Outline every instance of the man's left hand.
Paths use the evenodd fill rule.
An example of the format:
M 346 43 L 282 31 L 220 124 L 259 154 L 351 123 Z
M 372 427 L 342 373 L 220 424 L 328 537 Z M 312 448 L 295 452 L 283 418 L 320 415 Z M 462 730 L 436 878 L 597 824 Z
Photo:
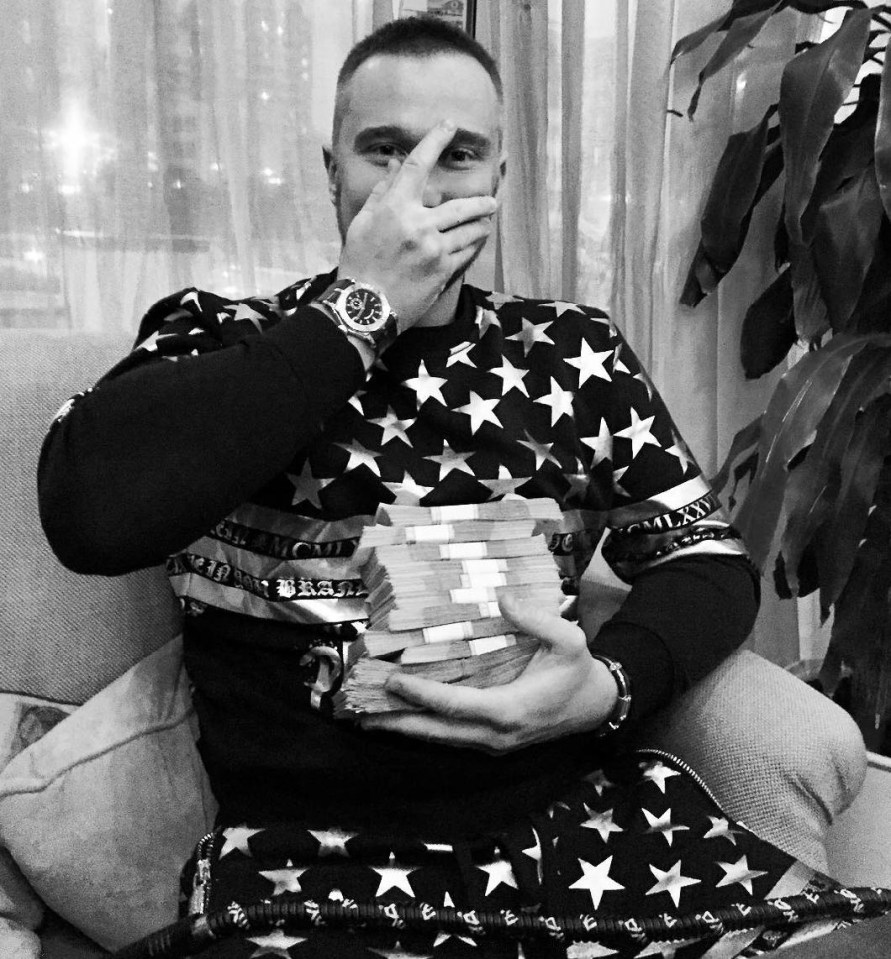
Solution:
M 390 731 L 438 743 L 475 748 L 496 754 L 509 752 L 535 743 L 597 728 L 607 719 L 617 702 L 618 688 L 606 665 L 590 656 L 583 631 L 575 624 L 509 596 L 500 602 L 503 613 L 520 631 L 540 639 L 541 645 L 521 675 L 511 683 L 482 689 L 437 682 L 398 672 L 387 678 L 386 690 L 427 711 L 374 715 L 361 720 L 363 729 Z

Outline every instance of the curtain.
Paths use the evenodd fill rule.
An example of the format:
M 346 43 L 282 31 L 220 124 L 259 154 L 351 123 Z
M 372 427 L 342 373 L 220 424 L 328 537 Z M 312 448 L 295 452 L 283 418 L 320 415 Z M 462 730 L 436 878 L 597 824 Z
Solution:
M 400 11 L 401 0 L 40 0 L 1 0 L 7 42 L 0 72 L 0 328 L 130 332 L 153 300 L 192 284 L 231 296 L 271 292 L 304 275 L 334 266 L 339 246 L 322 163 L 322 147 L 329 139 L 336 71 L 353 42 Z M 736 355 L 742 308 L 767 281 L 763 229 L 756 219 L 746 254 L 718 293 L 692 312 L 677 305 L 708 183 L 728 134 L 753 124 L 771 97 L 798 29 L 796 15 L 759 38 L 743 63 L 709 82 L 693 122 L 668 111 L 684 111 L 712 42 L 667 69 L 675 40 L 728 8 L 727 0 L 478 0 L 476 36 L 494 52 L 505 77 L 508 168 L 498 232 L 470 276 L 481 285 L 609 307 L 646 365 L 707 473 L 714 472 L 736 431 L 764 407 L 772 382 L 745 383 Z M 766 587 L 766 609 L 753 644 L 779 662 L 796 658 L 794 604 L 777 604 Z

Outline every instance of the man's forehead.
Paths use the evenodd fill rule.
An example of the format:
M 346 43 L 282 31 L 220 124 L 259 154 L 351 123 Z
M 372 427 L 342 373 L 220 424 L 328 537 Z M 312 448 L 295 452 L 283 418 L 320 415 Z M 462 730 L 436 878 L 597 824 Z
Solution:
M 500 106 L 494 84 L 484 67 L 471 57 L 461 53 L 444 53 L 425 56 L 378 54 L 363 62 L 341 90 L 338 98 L 341 117 L 353 129 L 389 125 L 399 126 L 408 130 L 417 127 L 422 135 L 439 119 L 449 116 L 460 126 L 479 131 L 500 124 Z

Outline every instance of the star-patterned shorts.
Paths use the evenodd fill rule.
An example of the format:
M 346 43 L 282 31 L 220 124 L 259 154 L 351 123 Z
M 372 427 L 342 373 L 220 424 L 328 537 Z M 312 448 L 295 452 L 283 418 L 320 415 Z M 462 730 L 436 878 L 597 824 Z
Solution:
M 659 758 L 638 756 L 618 768 L 593 773 L 541 814 L 523 818 L 501 833 L 444 842 L 433 827 L 426 837 L 284 823 L 254 829 L 244 825 L 221 829 L 200 847 L 182 874 L 189 913 L 214 912 L 238 904 L 299 898 L 317 903 L 412 903 L 471 912 L 507 910 L 514 914 L 643 918 L 683 915 L 803 893 L 818 898 L 832 883 L 726 817 L 695 779 Z M 622 944 L 615 940 L 572 942 L 557 938 L 514 939 L 490 934 L 476 937 L 435 927 L 408 930 L 395 921 L 391 928 L 350 930 L 320 927 L 244 930 L 242 936 L 218 941 L 203 955 L 217 959 L 258 959 L 267 955 L 293 959 L 458 959 L 463 956 L 550 959 L 554 957 L 697 957 L 714 955 L 715 937 L 685 942 L 661 941 L 651 936 Z M 791 932 L 754 931 L 722 943 L 721 957 L 758 955 L 783 943 Z

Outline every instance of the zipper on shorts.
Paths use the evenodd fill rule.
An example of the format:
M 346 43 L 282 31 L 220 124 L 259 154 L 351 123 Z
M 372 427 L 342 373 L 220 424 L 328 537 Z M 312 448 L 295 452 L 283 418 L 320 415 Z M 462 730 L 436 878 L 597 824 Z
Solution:
M 214 848 L 220 832 L 214 831 L 205 835 L 198 843 L 196 849 L 196 864 L 193 879 L 193 886 L 189 901 L 189 915 L 206 915 L 210 899 L 212 879 L 211 865 Z
M 644 747 L 633 750 L 637 754 L 654 756 L 664 760 L 668 763 L 689 776 L 726 817 L 727 814 L 722 805 L 706 782 L 702 778 L 692 767 L 683 760 L 670 752 L 657 748 Z

